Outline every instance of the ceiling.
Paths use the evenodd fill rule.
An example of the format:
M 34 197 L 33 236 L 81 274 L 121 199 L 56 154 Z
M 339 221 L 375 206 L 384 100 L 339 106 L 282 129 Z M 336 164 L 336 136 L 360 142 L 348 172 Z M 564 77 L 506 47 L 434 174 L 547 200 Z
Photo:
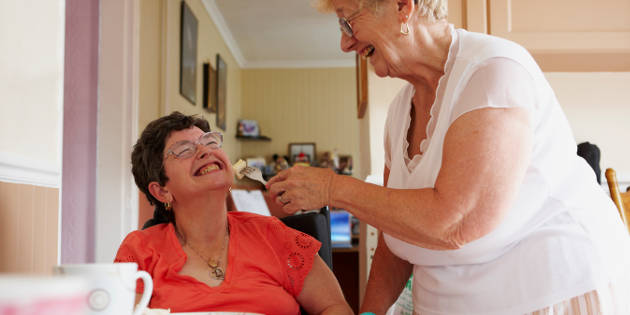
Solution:
M 354 53 L 342 53 L 339 47 L 340 33 L 337 20 L 335 14 L 322 14 L 311 6 L 311 0 L 202 0 L 210 16 L 217 26 L 226 43 L 242 68 L 279 68 L 312 67 L 352 67 L 355 63 Z

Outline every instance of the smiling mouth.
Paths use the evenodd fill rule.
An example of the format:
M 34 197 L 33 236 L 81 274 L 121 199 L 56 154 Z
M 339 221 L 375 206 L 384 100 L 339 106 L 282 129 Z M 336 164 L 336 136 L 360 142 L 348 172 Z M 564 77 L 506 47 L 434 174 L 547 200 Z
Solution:
M 207 165 L 198 170 L 195 175 L 198 176 L 202 176 L 216 170 L 219 170 L 220 168 L 218 164 L 214 163 Z
M 366 47 L 359 53 L 363 56 L 363 57 L 368 58 L 372 56 L 375 50 L 374 46 L 370 45 Z

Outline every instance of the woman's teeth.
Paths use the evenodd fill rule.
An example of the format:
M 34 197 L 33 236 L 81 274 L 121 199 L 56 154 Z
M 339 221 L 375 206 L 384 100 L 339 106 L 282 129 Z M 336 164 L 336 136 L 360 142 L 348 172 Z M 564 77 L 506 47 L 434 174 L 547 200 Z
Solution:
M 362 54 L 365 58 L 367 58 L 371 57 L 374 52 L 375 48 L 371 45 L 369 45 L 369 46 L 363 49 Z
M 219 168 L 216 164 L 212 164 L 204 168 L 200 171 L 200 175 L 204 175 L 214 170 L 220 169 Z

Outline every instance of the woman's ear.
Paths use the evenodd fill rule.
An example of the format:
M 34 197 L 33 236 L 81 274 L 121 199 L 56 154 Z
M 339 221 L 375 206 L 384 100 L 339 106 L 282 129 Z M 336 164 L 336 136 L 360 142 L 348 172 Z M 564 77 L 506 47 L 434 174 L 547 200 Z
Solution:
M 165 203 L 169 203 L 173 201 L 173 198 L 171 194 L 166 187 L 161 186 L 159 183 L 154 181 L 155 182 L 151 182 L 148 186 L 148 189 L 152 196 L 159 200 L 160 202 Z
M 411 16 L 414 9 L 414 0 L 396 0 L 397 2 L 398 9 L 398 13 L 401 18 L 402 23 L 407 22 L 409 16 Z

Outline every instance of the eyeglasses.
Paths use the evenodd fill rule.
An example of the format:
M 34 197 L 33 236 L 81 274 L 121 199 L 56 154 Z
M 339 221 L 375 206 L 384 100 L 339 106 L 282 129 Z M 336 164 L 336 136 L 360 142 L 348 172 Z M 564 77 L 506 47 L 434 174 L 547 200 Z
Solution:
M 353 37 L 354 35 L 352 28 L 352 27 L 349 22 L 353 19 L 356 18 L 361 11 L 361 8 L 353 13 L 348 17 L 340 17 L 339 20 L 340 28 L 343 33 L 350 37 Z
M 172 155 L 177 159 L 186 159 L 191 157 L 196 153 L 198 149 L 198 145 L 202 145 L 209 148 L 213 150 L 221 148 L 223 141 L 223 135 L 219 132 L 207 132 L 199 137 L 199 139 L 194 142 L 187 140 L 179 141 L 172 145 L 166 154 L 165 159 L 170 155 Z

